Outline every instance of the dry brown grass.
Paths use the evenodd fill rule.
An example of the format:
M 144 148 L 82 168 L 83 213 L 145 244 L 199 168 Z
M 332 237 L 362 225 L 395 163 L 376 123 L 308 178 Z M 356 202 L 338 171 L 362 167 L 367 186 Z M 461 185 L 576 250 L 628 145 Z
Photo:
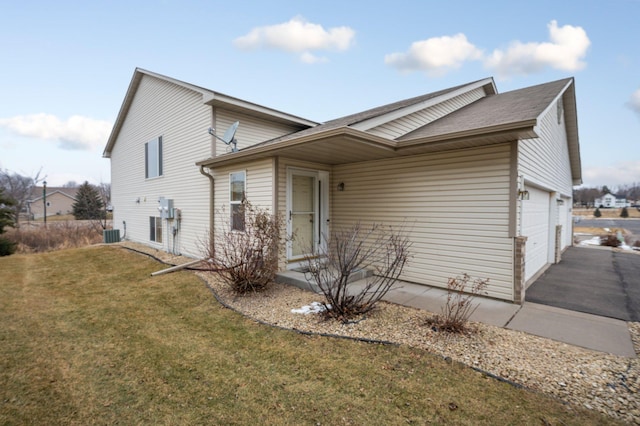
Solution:
M 620 219 L 620 214 L 622 209 L 613 209 L 601 208 L 600 211 L 602 215 L 601 218 Z M 580 216 L 590 218 L 594 218 L 595 209 L 573 208 L 573 216 Z M 627 210 L 629 214 L 629 218 L 640 218 L 640 211 L 636 208 L 630 206 Z
M 8 229 L 5 235 L 9 240 L 17 243 L 17 253 L 37 253 L 72 248 L 81 247 L 102 242 L 102 229 L 89 221 L 60 221 L 58 222 L 48 222 L 46 227 L 41 223 L 24 223 L 17 229 Z
M 260 325 L 220 306 L 202 282 L 192 273 L 184 271 L 151 278 L 150 273 L 162 267 L 158 263 L 111 245 L 0 258 L 0 401 L 0 424 L 334 424 L 605 424 L 614 422 L 596 413 L 568 407 L 555 400 L 493 380 L 456 363 L 447 362 L 422 350 L 310 336 Z
M 627 233 L 627 230 L 620 228 L 608 228 L 609 232 L 605 231 L 604 228 L 592 227 L 585 227 L 575 226 L 573 230 L 574 234 L 583 234 L 600 235 L 604 235 L 608 234 L 615 235 L 620 231 L 623 235 Z

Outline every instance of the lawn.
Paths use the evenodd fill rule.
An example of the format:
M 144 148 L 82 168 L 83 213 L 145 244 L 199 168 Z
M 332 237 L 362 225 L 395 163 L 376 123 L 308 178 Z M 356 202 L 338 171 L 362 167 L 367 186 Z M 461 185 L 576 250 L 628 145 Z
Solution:
M 540 394 L 519 389 L 457 364 L 450 363 L 421 350 L 316 336 L 307 336 L 258 324 L 218 304 L 203 282 L 192 273 L 185 271 L 154 277 L 149 274 L 162 268 L 157 262 L 113 245 L 0 258 L 0 424 L 358 424 L 601 424 L 614 422 L 594 412 L 571 409 Z

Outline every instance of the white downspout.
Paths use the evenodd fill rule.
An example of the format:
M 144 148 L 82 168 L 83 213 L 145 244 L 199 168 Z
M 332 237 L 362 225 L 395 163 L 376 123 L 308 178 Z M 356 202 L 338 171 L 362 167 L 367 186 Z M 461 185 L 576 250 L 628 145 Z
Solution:
M 214 248 L 215 246 L 213 241 L 214 227 L 214 212 L 215 206 L 214 202 L 215 188 L 215 182 L 214 178 L 210 173 L 205 171 L 204 165 L 201 165 L 199 169 L 201 174 L 207 177 L 210 181 L 210 203 L 209 226 L 209 238 L 210 252 L 214 254 Z

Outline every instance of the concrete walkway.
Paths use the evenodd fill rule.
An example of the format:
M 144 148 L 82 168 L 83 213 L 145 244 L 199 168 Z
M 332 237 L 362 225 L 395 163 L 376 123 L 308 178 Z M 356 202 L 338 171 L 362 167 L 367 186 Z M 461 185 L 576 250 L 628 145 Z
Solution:
M 479 297 L 474 300 L 479 304 L 470 319 L 474 321 L 520 331 L 590 349 L 627 357 L 636 357 L 627 325 L 625 321 L 528 302 L 518 305 L 486 298 Z M 446 302 L 446 290 L 407 283 L 400 283 L 397 289 L 390 291 L 385 299 L 391 302 L 439 313 Z
M 627 325 L 625 321 L 528 302 L 520 305 L 479 297 L 475 301 L 480 304 L 470 318 L 474 321 L 523 332 L 594 350 L 627 357 L 636 357 Z M 384 297 L 387 301 L 436 313 L 440 312 L 446 301 L 447 290 L 409 283 L 400 282 Z M 314 291 L 304 279 L 304 274 L 291 271 L 279 274 L 278 281 Z M 364 285 L 364 279 L 351 283 L 356 288 Z

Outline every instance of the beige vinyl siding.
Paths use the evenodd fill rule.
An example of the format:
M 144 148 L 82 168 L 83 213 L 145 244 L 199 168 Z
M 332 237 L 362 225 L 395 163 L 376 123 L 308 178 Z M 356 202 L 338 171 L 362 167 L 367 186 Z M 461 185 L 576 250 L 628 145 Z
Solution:
M 429 107 L 376 127 L 370 130 L 369 133 L 379 136 L 395 139 L 421 127 L 448 114 L 478 100 L 486 95 L 483 87 L 480 87 L 433 106 Z
M 119 228 L 124 235 L 123 221 L 126 221 L 126 238 L 166 250 L 173 250 L 173 239 L 168 231 L 175 222 L 163 222 L 163 244 L 149 242 L 149 216 L 158 216 L 158 198 L 163 197 L 174 200 L 174 207 L 182 209 L 182 219 L 175 243 L 177 252 L 194 257 L 200 257 L 200 241 L 206 236 L 208 223 L 209 180 L 200 174 L 194 163 L 210 155 L 210 141 L 206 129 L 210 126 L 211 108 L 202 103 L 202 95 L 169 82 L 145 75 L 140 84 L 111 154 L 111 168 L 114 215 L 114 228 Z M 145 180 L 145 163 L 144 144 L 159 136 L 163 137 L 163 176 Z
M 218 136 L 222 137 L 231 124 L 236 121 L 240 122 L 236 135 L 238 149 L 246 148 L 252 145 L 301 130 L 304 127 L 297 127 L 277 122 L 269 121 L 238 112 L 219 108 L 216 108 L 214 113 L 215 121 L 215 126 Z M 216 155 L 220 155 L 229 152 L 228 147 L 221 141 L 217 140 L 216 147 Z
M 518 156 L 519 174 L 524 176 L 525 180 L 537 185 L 570 197 L 572 193 L 572 179 L 564 117 L 559 125 L 557 119 L 557 102 L 541 119 L 538 128 L 540 138 L 520 140 L 518 144 Z
M 490 279 L 489 296 L 509 300 L 513 300 L 513 241 L 509 234 L 509 205 L 510 147 L 508 143 L 488 147 L 423 155 L 413 157 L 334 166 L 332 173 L 332 227 L 348 226 L 358 221 L 366 223 L 375 222 L 405 227 L 413 244 L 411 250 L 412 256 L 401 279 L 438 287 L 446 287 L 447 279 L 467 272 L 474 277 Z M 338 182 L 344 182 L 346 188 L 341 192 L 334 190 Z
M 273 159 L 269 158 L 236 166 L 220 168 L 212 171 L 215 181 L 215 197 L 214 201 L 215 209 L 215 217 L 216 229 L 222 229 L 220 227 L 222 221 L 220 216 L 224 208 L 225 216 L 229 211 L 229 173 L 245 171 L 246 198 L 254 206 L 273 211 L 273 207 L 272 198 L 274 181 L 273 180 Z

